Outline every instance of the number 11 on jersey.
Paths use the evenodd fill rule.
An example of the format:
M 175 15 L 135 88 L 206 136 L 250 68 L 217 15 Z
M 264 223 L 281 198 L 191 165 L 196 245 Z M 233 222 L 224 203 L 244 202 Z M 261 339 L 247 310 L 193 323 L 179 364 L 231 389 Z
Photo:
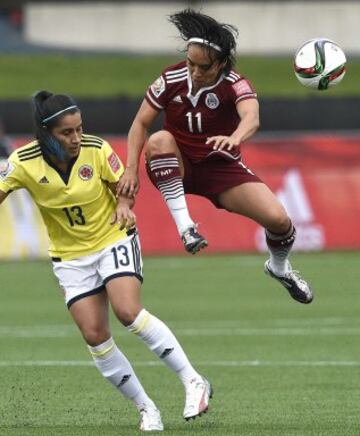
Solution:
M 196 123 L 197 131 L 200 133 L 202 133 L 202 127 L 201 112 L 197 112 L 194 116 L 195 119 L 196 117 Z M 193 120 L 193 114 L 192 112 L 188 112 L 187 111 L 186 116 L 188 120 L 188 127 L 190 132 L 193 133 L 194 133 Z

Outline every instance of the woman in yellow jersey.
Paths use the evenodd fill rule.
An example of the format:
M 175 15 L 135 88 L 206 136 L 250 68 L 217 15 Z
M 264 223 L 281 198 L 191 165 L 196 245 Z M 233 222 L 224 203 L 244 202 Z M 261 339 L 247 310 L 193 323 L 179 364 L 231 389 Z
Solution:
M 116 185 L 124 170 L 122 163 L 109 144 L 101 138 L 83 133 L 81 113 L 75 101 L 69 96 L 40 91 L 33 98 L 36 140 L 14 151 L 0 172 L 0 204 L 11 191 L 22 188 L 27 189 L 40 210 L 49 234 L 50 242 L 49 253 L 53 263 L 53 270 L 64 293 L 66 303 L 73 318 L 81 332 L 98 369 L 125 397 L 133 401 L 141 415 L 140 429 L 144 431 L 163 431 L 160 412 L 144 390 L 129 362 L 115 344 L 109 328 L 108 311 L 110 303 L 117 318 L 130 331 L 138 335 L 143 341 L 180 379 L 185 387 L 186 399 L 183 415 L 185 419 L 194 418 L 207 410 L 212 387 L 192 366 L 174 335 L 165 324 L 142 307 L 140 296 L 142 277 L 142 261 L 138 236 L 135 226 L 136 219 L 132 209 L 134 200 L 121 196 L 115 197 Z

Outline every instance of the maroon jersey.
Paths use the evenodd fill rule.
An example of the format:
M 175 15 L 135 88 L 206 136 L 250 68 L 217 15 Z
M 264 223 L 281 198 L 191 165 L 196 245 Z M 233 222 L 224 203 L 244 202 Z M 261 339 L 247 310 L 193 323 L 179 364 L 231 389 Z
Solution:
M 222 74 L 214 85 L 200 89 L 195 95 L 191 95 L 192 83 L 185 60 L 178 64 L 166 68 L 161 75 L 148 89 L 145 97 L 147 101 L 154 109 L 159 111 L 163 110 L 165 114 L 164 129 L 170 132 L 174 137 L 180 149 L 190 160 L 195 162 L 204 159 L 212 153 L 220 154 L 212 149 L 213 144 L 206 145 L 206 139 L 211 136 L 222 135 L 230 136 L 237 127 L 240 121 L 236 106 L 239 101 L 257 97 L 256 93 L 250 82 L 234 71 L 230 71 L 227 75 Z M 233 159 L 239 157 L 239 149 L 230 153 L 225 151 L 221 152 L 224 156 Z

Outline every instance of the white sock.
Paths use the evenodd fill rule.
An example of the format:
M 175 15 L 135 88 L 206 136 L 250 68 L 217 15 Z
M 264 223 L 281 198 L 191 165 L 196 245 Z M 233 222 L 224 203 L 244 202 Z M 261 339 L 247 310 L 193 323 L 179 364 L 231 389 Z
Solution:
M 192 379 L 201 377 L 195 370 L 190 363 L 185 353 L 174 335 L 164 323 L 144 309 L 142 309 L 132 324 L 128 326 L 128 330 L 138 335 L 145 343 L 170 369 L 176 373 L 184 385 L 188 384 Z
M 95 346 L 88 345 L 88 348 L 98 369 L 107 380 L 127 398 L 133 401 L 138 409 L 139 411 L 145 406 L 150 406 L 155 407 L 153 401 L 148 397 L 129 362 L 123 353 L 117 347 L 112 337 L 102 344 Z
M 288 259 L 293 245 L 296 237 L 296 231 L 293 225 L 291 224 L 289 229 L 286 233 L 279 235 L 266 230 L 265 231 L 267 244 L 270 256 L 270 268 L 275 274 L 280 276 L 284 276 L 288 270 Z
M 166 201 L 169 210 L 175 222 L 179 235 L 182 236 L 185 231 L 191 227 L 195 225 L 189 214 L 188 208 L 186 202 L 185 195 L 183 195 L 178 198 L 174 199 L 170 199 Z

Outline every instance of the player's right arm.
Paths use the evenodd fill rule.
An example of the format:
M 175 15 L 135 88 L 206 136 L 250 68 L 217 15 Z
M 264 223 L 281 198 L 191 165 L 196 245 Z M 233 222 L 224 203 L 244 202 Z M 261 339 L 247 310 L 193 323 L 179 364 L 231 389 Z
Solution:
M 139 190 L 139 180 L 138 175 L 140 155 L 147 137 L 147 133 L 149 128 L 159 113 L 159 111 L 150 106 L 150 104 L 144 99 L 138 112 L 136 115 L 128 134 L 127 161 L 125 172 L 120 179 L 117 190 L 117 195 L 124 195 L 132 198 Z

